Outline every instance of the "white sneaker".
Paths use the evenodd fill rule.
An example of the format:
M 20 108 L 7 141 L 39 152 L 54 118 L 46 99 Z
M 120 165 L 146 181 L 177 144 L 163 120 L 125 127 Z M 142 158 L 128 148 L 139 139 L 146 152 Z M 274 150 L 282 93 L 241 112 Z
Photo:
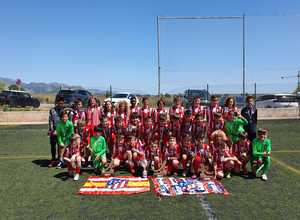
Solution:
M 186 177 L 186 175 L 187 175 L 185 171 L 182 173 L 183 178 L 184 177 Z
M 226 178 L 231 178 L 231 174 L 229 172 L 226 176 Z
M 261 178 L 263 179 L 261 180 L 267 181 L 268 179 L 266 174 L 262 174 Z
M 147 178 L 147 171 L 143 171 L 143 176 L 142 174 L 143 178 Z
M 79 179 L 79 174 L 77 172 L 74 177 L 74 181 L 78 181 Z

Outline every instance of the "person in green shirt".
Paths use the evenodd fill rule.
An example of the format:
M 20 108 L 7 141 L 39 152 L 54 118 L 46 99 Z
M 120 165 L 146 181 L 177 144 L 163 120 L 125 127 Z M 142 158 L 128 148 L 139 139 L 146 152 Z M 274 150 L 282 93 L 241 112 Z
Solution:
M 60 116 L 60 120 L 57 125 L 56 128 L 57 140 L 59 147 L 59 164 L 58 162 L 57 168 L 61 168 L 64 166 L 63 157 L 65 149 L 70 143 L 72 135 L 74 134 L 74 127 L 71 121 L 68 120 L 68 113 L 65 111 L 63 111 Z
M 234 144 L 239 140 L 240 134 L 244 132 L 244 126 L 248 124 L 247 120 L 238 112 L 230 111 L 227 115 L 226 120 L 225 118 L 225 123 L 224 128 L 225 126 L 225 132 L 229 139 L 232 145 L 233 144 Z
M 271 161 L 270 154 L 271 156 L 271 143 L 270 139 L 267 138 L 267 133 L 268 133 L 266 129 L 259 129 L 258 132 L 258 137 L 253 140 L 252 145 L 252 155 L 253 153 L 252 162 L 252 170 L 255 177 L 259 170 L 262 170 L 262 177 L 261 175 L 262 180 L 267 181 L 267 174 L 270 169 Z
M 103 136 L 103 129 L 99 127 L 96 127 L 95 129 L 96 135 L 91 138 L 90 147 L 90 148 L 92 155 L 93 166 L 94 166 L 96 173 L 99 173 L 100 169 L 102 172 L 107 164 L 106 154 L 107 150 L 107 144 L 105 139 Z

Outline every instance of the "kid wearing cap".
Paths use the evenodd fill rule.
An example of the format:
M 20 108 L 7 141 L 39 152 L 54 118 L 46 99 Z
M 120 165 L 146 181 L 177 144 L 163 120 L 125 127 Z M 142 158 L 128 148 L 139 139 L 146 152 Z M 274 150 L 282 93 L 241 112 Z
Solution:
M 253 140 L 252 145 L 252 156 L 253 154 L 252 163 L 252 170 L 255 177 L 258 170 L 259 172 L 258 168 L 262 170 L 262 177 L 261 175 L 262 180 L 266 181 L 268 180 L 267 175 L 270 168 L 271 160 L 270 155 L 271 157 L 271 140 L 266 137 L 268 133 L 267 129 L 259 129 L 258 132 L 258 137 Z

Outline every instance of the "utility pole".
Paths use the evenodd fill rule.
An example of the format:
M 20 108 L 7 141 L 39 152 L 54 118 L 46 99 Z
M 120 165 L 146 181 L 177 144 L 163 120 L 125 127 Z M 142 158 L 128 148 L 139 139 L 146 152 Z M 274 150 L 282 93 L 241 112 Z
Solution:
M 112 87 L 110 83 L 110 92 L 109 90 L 110 96 L 110 100 L 112 103 Z
M 289 75 L 281 76 L 281 79 L 293 78 L 297 78 L 297 87 L 296 92 L 300 92 L 300 71 L 298 71 L 297 75 Z
M 160 91 L 161 84 L 161 75 L 160 58 L 160 28 L 159 24 L 160 18 L 161 17 L 157 16 L 156 24 L 157 32 L 157 74 L 158 86 L 157 90 L 158 89 L 157 93 L 158 97 L 159 100 L 160 98 L 161 89 Z
M 298 70 L 297 75 L 291 75 L 281 76 L 281 79 L 293 78 L 297 78 L 297 87 L 295 92 L 297 96 L 300 91 L 300 70 L 299 72 Z M 300 117 L 300 103 L 298 98 L 298 117 Z

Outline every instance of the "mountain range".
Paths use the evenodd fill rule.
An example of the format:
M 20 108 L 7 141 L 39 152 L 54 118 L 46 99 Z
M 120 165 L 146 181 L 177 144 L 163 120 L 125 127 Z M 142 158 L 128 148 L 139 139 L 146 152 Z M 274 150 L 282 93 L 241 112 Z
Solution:
M 28 83 L 22 82 L 22 87 L 27 91 L 34 93 L 54 93 L 58 92 L 61 88 L 70 89 L 86 89 L 90 91 L 91 93 L 96 94 L 102 94 L 106 92 L 107 91 L 95 89 L 85 88 L 81 86 L 64 84 L 56 82 L 51 83 L 37 82 L 32 82 Z M 3 77 L 0 77 L 0 82 L 1 82 L 5 83 L 6 87 L 11 86 L 9 85 L 16 84 L 16 80 L 12 79 Z

